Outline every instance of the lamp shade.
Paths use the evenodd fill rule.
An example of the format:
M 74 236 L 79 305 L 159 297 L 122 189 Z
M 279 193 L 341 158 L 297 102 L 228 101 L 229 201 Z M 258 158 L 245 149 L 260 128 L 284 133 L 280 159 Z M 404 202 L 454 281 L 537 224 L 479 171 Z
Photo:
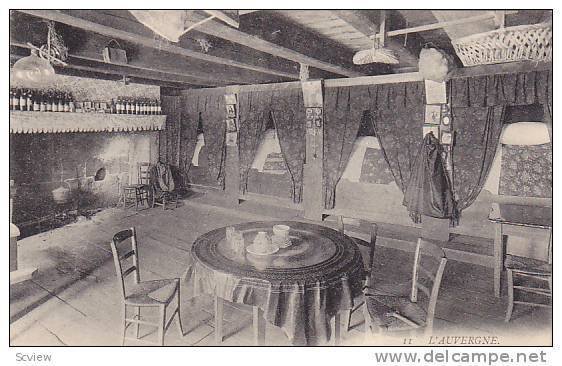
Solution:
M 42 82 L 47 80 L 55 75 L 55 71 L 50 62 L 35 55 L 36 54 L 30 54 L 32 55 L 23 58 L 15 62 L 12 72 L 13 72 L 16 79 L 37 82 Z

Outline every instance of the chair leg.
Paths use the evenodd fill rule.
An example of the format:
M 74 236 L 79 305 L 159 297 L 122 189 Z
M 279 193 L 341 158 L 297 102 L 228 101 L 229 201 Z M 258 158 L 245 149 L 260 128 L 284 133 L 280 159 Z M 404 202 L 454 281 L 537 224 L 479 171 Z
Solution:
M 218 344 L 222 343 L 223 337 L 222 331 L 223 325 L 222 323 L 223 319 L 223 314 L 224 300 L 218 296 L 215 296 L 215 340 L 216 344 Z
M 510 269 L 507 270 L 508 290 L 508 305 L 506 313 L 505 322 L 509 322 L 511 318 L 513 310 L 514 304 L 514 290 L 513 275 L 513 271 Z
M 137 320 L 140 320 L 141 314 L 141 307 L 136 307 L 136 314 Z M 140 324 L 141 323 L 136 323 L 136 329 L 135 331 L 137 340 L 139 338 Z
M 351 318 L 353 310 L 345 310 L 343 316 L 344 314 L 344 322 L 345 320 L 344 327 L 344 334 L 347 334 L 349 331 L 350 330 Z
M 160 322 L 158 330 L 159 343 L 163 346 L 164 344 L 164 339 L 166 320 L 166 306 L 164 305 L 159 306 L 160 312 Z
M 126 311 L 127 309 L 126 304 L 123 304 L 122 311 L 123 315 L 123 319 L 122 338 L 122 346 L 126 345 L 125 344 L 125 340 L 127 324 L 126 317 Z
M 177 312 L 176 314 L 177 318 L 177 322 L 180 333 L 180 336 L 183 337 L 184 335 L 183 327 L 181 318 L 180 305 L 181 301 L 180 300 L 180 286 L 178 283 L 177 288 Z

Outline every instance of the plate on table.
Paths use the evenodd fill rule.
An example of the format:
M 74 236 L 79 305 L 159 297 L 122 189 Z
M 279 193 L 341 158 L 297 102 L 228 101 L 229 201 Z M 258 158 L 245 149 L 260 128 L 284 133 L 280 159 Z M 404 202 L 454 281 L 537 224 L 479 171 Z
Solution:
M 252 244 L 247 247 L 246 246 L 246 251 L 251 254 L 260 256 L 269 255 L 276 253 L 279 249 L 278 247 L 272 246 L 268 248 L 267 247 L 265 251 L 260 251 L 261 248 L 257 248 L 254 244 Z

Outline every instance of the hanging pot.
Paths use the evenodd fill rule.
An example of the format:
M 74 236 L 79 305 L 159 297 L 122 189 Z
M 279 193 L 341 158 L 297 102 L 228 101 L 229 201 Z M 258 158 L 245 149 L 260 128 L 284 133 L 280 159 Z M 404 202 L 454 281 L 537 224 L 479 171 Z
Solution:
M 61 182 L 61 186 L 53 190 L 52 191 L 53 198 L 56 203 L 59 204 L 64 204 L 70 201 L 71 197 L 71 188 L 69 183 L 67 182 Z M 67 184 L 68 188 L 62 186 L 62 184 Z

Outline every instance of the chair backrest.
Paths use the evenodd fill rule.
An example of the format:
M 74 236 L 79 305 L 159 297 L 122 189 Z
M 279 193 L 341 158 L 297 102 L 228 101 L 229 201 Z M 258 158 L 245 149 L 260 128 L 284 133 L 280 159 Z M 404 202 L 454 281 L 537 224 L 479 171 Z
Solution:
M 132 274 L 134 283 L 140 283 L 140 276 L 137 244 L 135 227 L 120 231 L 114 235 L 110 244 L 113 256 L 117 276 L 118 276 L 123 298 L 126 296 L 125 281 L 128 276 Z
M 137 164 L 138 170 L 138 183 L 140 184 L 144 184 L 149 185 L 150 183 L 150 172 L 151 164 L 147 162 L 141 162 Z
M 426 298 L 422 306 L 426 312 L 426 317 L 425 321 L 428 329 L 432 329 L 436 305 L 443 275 L 447 260 L 445 253 L 441 247 L 425 239 L 418 238 L 414 257 L 414 261 L 412 275 L 412 286 L 410 298 L 411 302 L 418 302 L 418 296 L 425 296 Z
M 373 269 L 375 249 L 378 231 L 378 225 L 375 223 L 369 223 L 370 234 L 369 249 L 369 254 L 367 266 L 368 272 L 368 280 L 369 280 Z M 341 233 L 345 234 L 344 216 L 338 216 L 338 228 Z

